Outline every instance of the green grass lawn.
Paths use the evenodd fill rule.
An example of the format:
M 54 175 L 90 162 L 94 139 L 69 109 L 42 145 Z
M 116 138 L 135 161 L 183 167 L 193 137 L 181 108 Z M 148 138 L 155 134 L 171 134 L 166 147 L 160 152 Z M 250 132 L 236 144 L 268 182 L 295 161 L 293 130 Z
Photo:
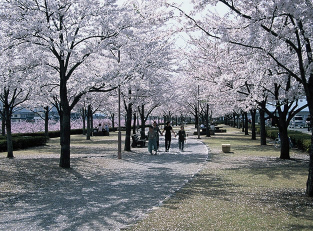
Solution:
M 305 190 L 308 171 L 308 155 L 295 149 L 291 150 L 291 160 L 279 160 L 279 151 L 270 143 L 266 146 L 261 146 L 259 138 L 255 141 L 251 140 L 251 136 L 246 136 L 238 129 L 226 127 L 228 133 L 218 134 L 209 138 L 202 136 L 202 140 L 208 147 L 210 151 L 208 160 L 201 172 L 163 204 L 160 208 L 155 209 L 145 218 L 137 224 L 128 230 L 313 230 L 313 199 L 306 197 Z M 231 153 L 221 153 L 221 146 L 225 143 L 231 144 Z

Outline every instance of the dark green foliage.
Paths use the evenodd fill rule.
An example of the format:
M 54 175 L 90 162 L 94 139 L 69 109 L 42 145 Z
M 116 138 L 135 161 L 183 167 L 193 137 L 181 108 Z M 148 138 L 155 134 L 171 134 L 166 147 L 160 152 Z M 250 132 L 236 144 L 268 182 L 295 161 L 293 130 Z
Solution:
M 41 146 L 46 144 L 47 140 L 47 139 L 44 132 L 39 132 L 35 133 L 24 133 L 12 134 L 13 146 L 13 150 L 23 149 L 36 146 Z M 0 136 L 0 152 L 6 152 L 7 150 L 7 145 L 6 136 Z M 49 138 L 61 137 L 60 136 L 60 131 L 53 131 L 49 132 Z M 71 134 L 81 134 L 83 133 L 82 129 L 73 129 L 72 131 L 71 129 Z
M 278 136 L 279 131 L 278 128 L 266 128 L 266 136 L 272 139 L 276 139 Z
M 299 149 L 304 151 L 309 152 L 311 144 L 311 135 L 307 134 L 297 131 L 292 130 L 288 130 L 288 134 L 294 146 Z M 266 134 L 268 138 L 274 139 L 278 137 L 278 132 L 279 134 L 278 128 L 271 128 L 267 127 L 266 130 Z M 260 129 L 258 126 L 257 131 L 259 133 L 260 133 Z
M 46 134 L 43 132 L 37 132 L 35 133 L 21 133 L 13 134 L 13 136 L 43 136 Z M 60 136 L 60 131 L 49 131 L 48 134 L 49 134 L 49 138 L 61 137 Z M 83 130 L 81 129 L 72 129 L 71 132 L 72 136 L 74 134 L 82 134 L 83 132 Z
M 44 136 L 13 136 L 12 138 L 14 150 L 23 149 L 30 147 L 32 147 L 44 145 L 46 144 L 47 138 Z M 1 139 L 0 142 L 0 150 L 1 152 L 5 152 L 7 149 L 7 143 L 6 139 Z
M 311 143 L 311 136 L 309 134 L 305 134 L 300 132 L 294 131 L 289 131 L 289 135 L 291 139 L 293 144 L 299 149 L 304 151 L 309 152 Z

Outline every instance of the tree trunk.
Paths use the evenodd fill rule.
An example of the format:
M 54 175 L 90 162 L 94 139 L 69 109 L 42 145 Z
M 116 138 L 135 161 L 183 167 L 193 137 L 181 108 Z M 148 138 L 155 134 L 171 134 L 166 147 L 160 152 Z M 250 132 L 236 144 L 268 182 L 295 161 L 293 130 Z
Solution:
M 136 123 L 137 117 L 135 112 L 133 115 L 134 119 L 133 120 L 133 134 L 136 134 Z
M 256 129 L 255 125 L 256 121 L 256 110 L 254 109 L 252 110 L 251 111 L 251 118 L 252 116 L 251 120 L 251 124 L 252 136 L 252 140 L 256 140 Z
M 125 144 L 124 149 L 126 151 L 131 151 L 131 128 L 132 112 L 132 105 L 130 102 L 128 105 L 127 111 L 126 128 Z
M 210 137 L 210 131 L 209 116 L 209 106 L 207 103 L 206 116 L 206 137 Z
M 288 136 L 287 127 L 281 127 L 279 128 L 280 134 L 281 146 L 281 150 L 280 159 L 290 159 L 290 155 L 289 140 Z
M 4 109 L 5 111 L 5 120 L 7 136 L 7 158 L 14 158 L 13 153 L 13 144 L 11 128 L 11 115 L 9 111 L 10 110 L 8 107 Z
M 245 114 L 243 113 L 241 114 L 242 118 L 242 123 L 241 124 L 242 128 L 242 132 L 245 132 Z
M 309 168 L 309 172 L 306 187 L 306 193 L 309 197 L 313 197 L 313 139 L 312 118 L 313 118 L 311 113 L 311 141 L 310 154 Z
M 245 120 L 244 125 L 245 135 L 249 135 L 249 124 L 247 112 L 244 112 L 244 122 Z
M 70 128 L 71 130 L 70 120 L 71 108 L 70 108 L 67 96 L 67 88 L 66 84 L 67 82 L 65 72 L 64 60 L 61 59 L 60 62 L 60 93 L 59 91 L 60 97 L 60 112 L 59 110 L 60 118 L 60 138 L 61 150 L 60 161 L 59 166 L 63 168 L 70 168 Z
M 91 113 L 90 117 L 91 116 L 90 122 L 91 130 L 91 133 L 90 131 L 92 137 L 93 133 L 93 127 L 94 129 L 93 124 L 93 114 L 92 107 L 90 113 Z
M 86 111 L 84 106 L 82 109 L 82 113 L 83 127 L 83 135 L 86 135 Z
M 45 112 L 45 134 L 46 138 L 49 138 L 49 124 L 48 126 L 49 120 L 49 107 L 47 106 L 44 108 Z
M 86 139 L 89 140 L 90 140 L 91 134 L 91 119 L 92 115 L 91 106 L 89 103 L 87 111 L 87 134 Z
M 115 114 L 113 113 L 111 114 L 112 124 L 112 130 L 115 131 Z
M 60 116 L 60 121 L 61 127 L 60 131 L 61 147 L 61 151 L 60 162 L 59 166 L 63 168 L 70 168 L 70 111 L 69 109 L 63 111 Z
M 267 144 L 266 141 L 266 135 L 265 120 L 265 113 L 263 109 L 261 109 L 259 110 L 260 116 L 260 135 L 261 145 L 265 145 Z
M 197 128 L 199 123 L 199 120 L 198 111 L 196 107 L 195 112 L 195 128 Z M 164 124 L 164 126 L 165 126 L 165 125 Z
M 144 105 L 142 104 L 141 108 L 142 106 L 141 113 L 141 139 L 145 139 L 145 125 L 144 110 Z

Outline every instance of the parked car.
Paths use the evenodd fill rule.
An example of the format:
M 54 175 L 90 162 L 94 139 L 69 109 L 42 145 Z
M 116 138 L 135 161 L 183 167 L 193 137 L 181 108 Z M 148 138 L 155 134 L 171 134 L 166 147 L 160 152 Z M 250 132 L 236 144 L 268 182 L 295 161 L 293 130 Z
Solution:
M 299 128 L 305 127 L 305 122 L 303 116 L 299 115 L 296 115 L 292 121 L 291 123 L 291 127 L 296 128 L 298 127 Z

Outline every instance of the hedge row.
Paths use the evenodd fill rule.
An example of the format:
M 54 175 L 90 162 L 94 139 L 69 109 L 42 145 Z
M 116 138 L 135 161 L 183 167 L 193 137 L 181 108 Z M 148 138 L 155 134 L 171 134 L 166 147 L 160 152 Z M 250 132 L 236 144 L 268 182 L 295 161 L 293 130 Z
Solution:
M 307 134 L 297 131 L 292 130 L 288 130 L 288 134 L 293 144 L 299 149 L 304 151 L 309 152 L 311 147 L 311 135 Z M 278 128 L 273 128 L 267 127 L 266 130 L 266 136 L 272 139 L 276 139 L 278 136 L 279 131 Z M 260 133 L 260 129 L 258 128 L 257 127 L 257 132 Z
M 45 145 L 47 141 L 47 138 L 44 136 L 15 136 L 13 137 L 12 138 L 13 144 L 13 148 L 14 150 L 23 149 L 31 147 Z M 1 141 L 0 139 L 0 152 L 4 152 L 7 151 L 7 141 L 2 139 Z
M 37 132 L 35 133 L 21 133 L 13 134 L 13 136 L 43 136 L 46 134 L 43 132 Z M 49 138 L 61 137 L 60 136 L 60 131 L 49 131 L 48 134 L 49 134 Z M 83 133 L 83 129 L 72 129 L 71 132 L 72 135 L 77 134 L 81 134 Z
M 46 145 L 47 139 L 44 132 L 38 132 L 36 133 L 24 133 L 12 134 L 13 148 L 13 150 L 23 149 L 31 147 Z M 4 152 L 7 151 L 7 145 L 6 136 L 0 136 L 0 152 Z M 49 138 L 61 137 L 60 136 L 60 131 L 50 131 L 49 134 Z M 82 134 L 84 130 L 80 129 L 73 129 L 72 131 L 71 129 L 71 134 Z

